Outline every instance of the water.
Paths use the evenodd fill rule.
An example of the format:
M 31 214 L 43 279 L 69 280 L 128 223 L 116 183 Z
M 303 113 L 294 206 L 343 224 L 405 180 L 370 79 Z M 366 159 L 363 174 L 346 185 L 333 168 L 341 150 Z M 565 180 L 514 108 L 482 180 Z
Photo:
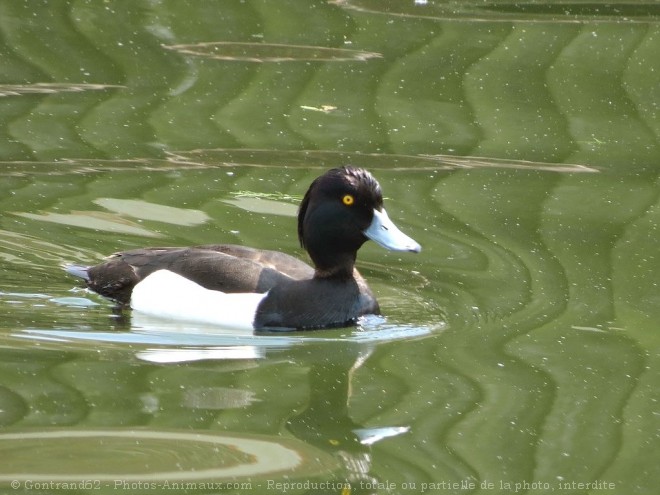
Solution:
M 581 2 L 250 2 L 0 2 L 0 355 L 0 485 L 21 491 L 133 492 L 324 493 L 651 493 L 658 484 L 658 323 L 660 263 L 657 258 L 660 71 L 660 14 L 654 2 L 585 3 Z M 222 329 L 177 324 L 117 312 L 110 303 L 82 288 L 60 268 L 67 262 L 94 263 L 114 251 L 140 246 L 238 243 L 305 256 L 296 239 L 295 210 L 309 183 L 326 168 L 348 163 L 366 167 L 381 181 L 390 218 L 424 247 L 420 254 L 390 253 L 368 242 L 359 253 L 359 268 L 378 297 L 385 316 L 365 318 L 357 327 L 300 333 L 251 335 Z

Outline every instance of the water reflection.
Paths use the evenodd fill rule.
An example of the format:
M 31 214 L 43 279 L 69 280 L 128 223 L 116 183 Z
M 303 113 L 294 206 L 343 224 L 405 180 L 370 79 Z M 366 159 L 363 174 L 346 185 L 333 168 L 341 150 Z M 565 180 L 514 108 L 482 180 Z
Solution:
M 232 346 L 195 348 L 155 349 L 148 349 L 136 353 L 136 358 L 149 362 L 162 364 L 167 363 L 173 363 L 190 362 L 206 360 L 224 360 L 247 359 L 257 359 L 265 357 L 265 351 L 262 347 L 236 345 Z
M 181 163 L 212 166 L 223 165 L 229 166 L 286 167 L 298 166 L 307 168 L 314 167 L 325 168 L 338 167 L 348 163 L 372 170 L 386 170 L 413 171 L 453 170 L 480 168 L 533 170 L 555 172 L 583 173 L 598 172 L 596 168 L 578 164 L 562 163 L 536 162 L 524 160 L 510 160 L 493 158 L 447 155 L 402 155 L 396 154 L 343 152 L 327 150 L 296 150 L 276 151 L 264 149 L 205 149 L 199 150 L 172 152 L 168 153 L 169 159 L 176 163 Z
M 375 14 L 386 14 L 391 16 L 443 20 L 458 19 L 487 22 L 510 22 L 514 21 L 571 23 L 588 22 L 647 22 L 660 21 L 660 7 L 653 1 L 627 2 L 609 2 L 605 4 L 597 2 L 582 2 L 578 1 L 546 2 L 541 3 L 536 0 L 527 0 L 512 2 L 499 0 L 454 2 L 445 0 L 417 1 L 412 2 L 363 0 L 332 0 L 333 3 L 344 8 Z
M 205 42 L 201 43 L 180 45 L 164 45 L 165 48 L 187 55 L 199 56 L 218 60 L 252 62 L 273 62 L 312 61 L 326 62 L 349 61 L 364 61 L 374 58 L 381 58 L 382 54 L 349 49 L 317 46 L 304 46 L 289 44 L 225 42 Z
M 51 94 L 71 92 L 94 91 L 109 89 L 124 88 L 124 86 L 101 84 L 87 84 L 81 83 L 77 84 L 63 83 L 35 83 L 33 84 L 0 84 L 0 97 L 18 96 L 22 95 L 39 94 Z
M 154 488 L 169 489 L 185 488 L 185 481 L 198 481 L 197 487 L 214 486 L 201 482 L 215 480 L 252 480 L 256 483 L 286 473 L 294 479 L 300 476 L 313 477 L 319 473 L 328 474 L 336 465 L 329 456 L 302 443 L 283 439 L 194 432 L 110 428 L 106 429 L 74 429 L 12 432 L 0 434 L 3 450 L 11 452 L 0 469 L 0 484 L 10 484 L 15 490 L 22 482 L 28 491 L 39 486 L 54 489 L 50 482 L 59 483 L 55 488 L 78 488 L 109 491 L 114 490 Z M 67 456 L 58 455 L 64 448 L 68 452 Z
M 12 433 L 2 434 L 6 451 L 19 447 L 32 461 L 26 464 L 20 455 L 0 472 L 0 480 L 63 480 L 67 472 L 72 480 L 92 477 L 101 480 L 122 478 L 127 480 L 174 479 L 222 479 L 245 476 L 254 481 L 283 470 L 292 479 L 303 476 L 310 480 L 318 476 L 357 484 L 379 482 L 372 470 L 370 448 L 381 440 L 407 434 L 410 424 L 363 424 L 352 419 L 353 377 L 373 354 L 375 347 L 393 340 L 429 337 L 430 329 L 385 328 L 380 333 L 377 328 L 384 321 L 364 323 L 374 328 L 343 329 L 304 333 L 297 336 L 268 335 L 253 336 L 215 329 L 189 328 L 187 333 L 149 330 L 144 321 L 136 321 L 131 332 L 110 333 L 58 330 L 25 330 L 4 341 L 8 350 L 2 374 L 4 389 L 10 397 L 23 397 L 16 408 L 4 410 L 4 424 L 12 426 Z M 146 453 L 159 451 L 159 463 L 148 462 L 149 470 L 137 472 L 122 471 L 125 459 L 116 464 L 99 460 L 98 455 L 112 456 L 113 449 L 120 449 L 123 441 L 138 441 Z M 186 469 L 190 452 L 213 447 L 214 453 L 205 463 L 224 455 L 221 444 L 250 456 L 249 462 L 221 462 L 222 467 L 206 468 L 198 463 L 191 472 Z M 15 339 L 26 339 L 41 345 L 41 372 L 28 374 L 15 353 Z M 199 425 L 215 425 L 228 433 L 179 433 L 161 428 L 178 428 L 192 420 Z M 60 463 L 49 462 L 49 452 L 63 448 L 57 439 L 64 438 L 69 431 L 69 456 Z M 73 419 L 81 430 L 23 432 L 25 427 L 66 425 Z M 86 413 L 86 418 L 75 419 L 60 409 L 75 399 Z M 302 443 L 283 442 L 272 436 L 278 432 L 280 424 Z M 276 395 L 279 406 L 270 410 L 268 421 L 257 427 L 254 421 L 264 421 L 260 411 L 269 407 Z M 176 444 L 176 468 L 169 466 L 163 452 L 173 451 Z M 244 438 L 239 432 L 256 430 L 267 437 L 259 439 Z M 152 425 L 148 430 L 121 429 L 134 423 Z M 142 385 L 126 378 L 135 374 L 150 378 Z M 108 360 L 98 361 L 94 355 L 99 348 Z M 263 387 L 255 390 L 251 384 L 256 376 Z M 30 439 L 34 440 L 43 450 L 32 450 Z M 252 445 L 261 453 L 252 459 Z M 56 366 L 56 383 L 50 378 Z M 272 463 L 271 455 L 277 455 L 280 461 Z M 100 441 L 106 448 L 96 453 Z M 264 366 L 253 361 L 267 359 Z M 40 395 L 39 383 L 47 395 Z M 288 458 L 292 464 L 281 465 Z

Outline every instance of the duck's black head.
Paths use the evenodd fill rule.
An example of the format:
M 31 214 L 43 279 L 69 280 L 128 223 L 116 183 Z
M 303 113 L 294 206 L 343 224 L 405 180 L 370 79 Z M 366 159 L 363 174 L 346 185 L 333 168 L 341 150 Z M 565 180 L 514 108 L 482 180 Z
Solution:
M 299 209 L 298 222 L 298 233 L 301 244 L 309 253 L 316 266 L 317 273 L 330 275 L 341 274 L 351 275 L 357 251 L 366 240 L 371 239 L 388 249 L 419 252 L 421 248 L 416 242 L 401 232 L 389 219 L 383 207 L 383 199 L 380 185 L 367 170 L 347 166 L 330 170 L 313 181 L 304 197 Z

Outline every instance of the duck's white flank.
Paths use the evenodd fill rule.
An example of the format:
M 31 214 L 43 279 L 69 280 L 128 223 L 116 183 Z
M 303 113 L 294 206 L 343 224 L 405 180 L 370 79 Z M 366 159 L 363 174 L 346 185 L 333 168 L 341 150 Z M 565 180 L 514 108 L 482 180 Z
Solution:
M 258 305 L 267 294 L 243 293 L 226 293 L 206 289 L 200 285 L 182 276 L 168 270 L 158 270 L 145 278 L 134 287 L 131 298 L 131 309 L 151 315 L 169 319 L 209 324 L 238 329 L 253 329 L 253 323 Z

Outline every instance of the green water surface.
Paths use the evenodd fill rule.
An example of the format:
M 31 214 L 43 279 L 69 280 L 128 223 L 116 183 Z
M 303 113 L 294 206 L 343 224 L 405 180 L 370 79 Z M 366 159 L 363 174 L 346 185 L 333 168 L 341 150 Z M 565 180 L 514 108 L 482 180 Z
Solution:
M 660 11 L 656 2 L 278 0 L 0 1 L 0 485 L 13 493 L 150 493 L 467 494 L 653 494 L 660 484 L 659 323 Z M 359 253 L 358 266 L 378 296 L 384 316 L 366 318 L 355 328 L 285 334 L 254 335 L 135 316 L 85 290 L 61 269 L 66 262 L 94 263 L 114 251 L 142 246 L 238 243 L 305 256 L 296 239 L 296 208 L 309 183 L 325 169 L 349 163 L 367 168 L 380 180 L 389 216 L 424 248 L 420 254 L 390 253 L 369 242 Z

